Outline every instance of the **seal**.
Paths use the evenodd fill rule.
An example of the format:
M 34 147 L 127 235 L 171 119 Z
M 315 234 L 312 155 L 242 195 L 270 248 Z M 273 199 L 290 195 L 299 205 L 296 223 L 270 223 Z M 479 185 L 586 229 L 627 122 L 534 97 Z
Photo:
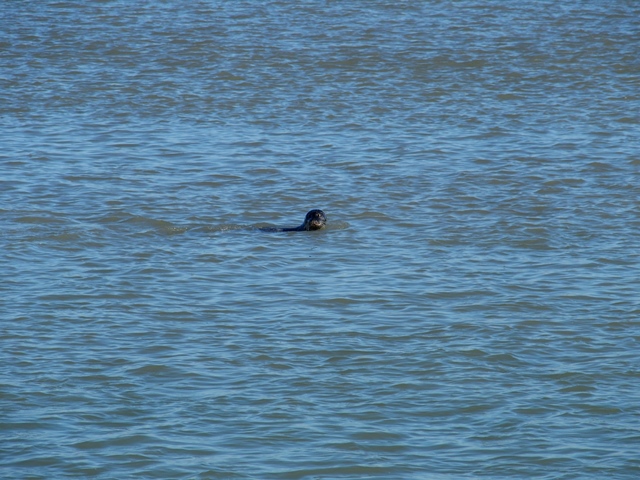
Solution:
M 310 211 L 306 214 L 304 222 L 300 226 L 292 228 L 260 228 L 261 231 L 270 232 L 281 232 L 304 231 L 310 231 L 319 230 L 325 228 L 327 220 L 325 213 L 321 210 L 315 209 Z

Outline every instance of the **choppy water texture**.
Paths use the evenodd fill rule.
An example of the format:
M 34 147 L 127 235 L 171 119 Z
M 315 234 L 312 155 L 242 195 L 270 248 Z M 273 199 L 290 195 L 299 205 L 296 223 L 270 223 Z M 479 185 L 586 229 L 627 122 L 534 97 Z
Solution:
M 640 479 L 640 3 L 631 1 L 533 2 L 474 1 L 3 1 L 0 5 L 0 384 L 0 474 L 3 478 L 340 479 L 568 479 Z M 323 208 L 330 221 L 326 231 L 265 234 L 258 227 L 299 225 L 310 208 Z

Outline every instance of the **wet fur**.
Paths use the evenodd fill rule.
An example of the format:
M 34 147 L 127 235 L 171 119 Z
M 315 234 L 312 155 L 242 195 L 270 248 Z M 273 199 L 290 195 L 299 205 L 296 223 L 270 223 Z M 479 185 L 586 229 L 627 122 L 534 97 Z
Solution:
M 325 228 L 327 219 L 325 213 L 321 210 L 315 209 L 310 211 L 306 214 L 304 222 L 300 226 L 292 228 L 261 228 L 260 231 L 273 232 L 281 232 L 304 231 L 311 231 Z

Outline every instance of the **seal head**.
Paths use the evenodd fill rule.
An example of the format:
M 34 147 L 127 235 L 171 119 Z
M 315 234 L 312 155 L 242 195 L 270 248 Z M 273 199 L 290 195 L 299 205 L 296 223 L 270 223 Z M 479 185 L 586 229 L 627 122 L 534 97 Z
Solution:
M 296 228 L 295 230 L 300 231 L 308 231 L 317 230 L 325 228 L 327 219 L 325 213 L 321 210 L 315 209 L 308 212 L 302 225 Z

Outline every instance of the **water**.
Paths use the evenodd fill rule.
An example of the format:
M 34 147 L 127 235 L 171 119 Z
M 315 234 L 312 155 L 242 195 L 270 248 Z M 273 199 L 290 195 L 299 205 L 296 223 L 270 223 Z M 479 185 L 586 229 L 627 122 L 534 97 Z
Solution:
M 368 479 L 458 479 L 462 478 L 633 479 L 640 477 L 640 288 L 638 236 L 640 224 L 640 6 L 634 1 L 537 2 L 462 2 L 118 1 L 2 2 L 0 50 L 0 317 L 0 474 L 1 478 Z M 263 233 L 257 226 L 298 226 L 310 208 L 323 208 L 330 221 L 321 232 Z

